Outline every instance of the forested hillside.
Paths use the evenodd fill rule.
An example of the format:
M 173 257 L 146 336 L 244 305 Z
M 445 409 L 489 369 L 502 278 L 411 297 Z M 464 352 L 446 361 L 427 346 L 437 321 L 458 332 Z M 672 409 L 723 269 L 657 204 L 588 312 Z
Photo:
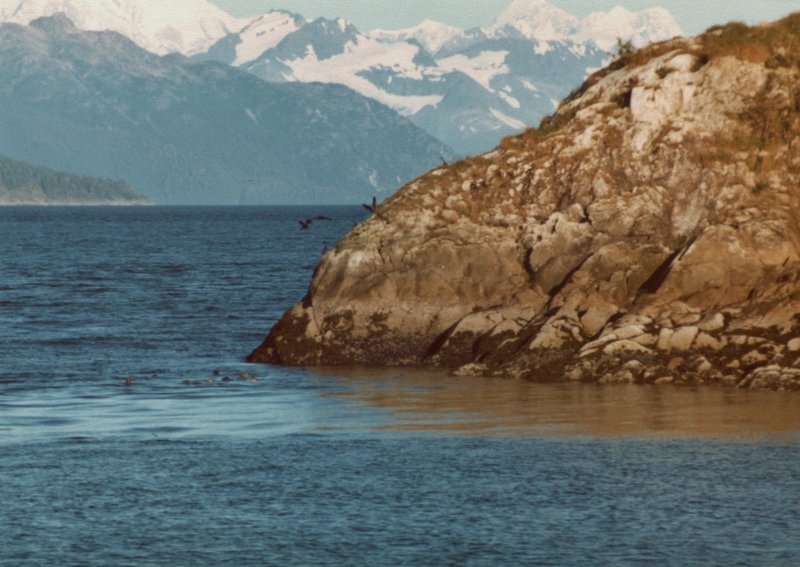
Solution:
M 143 204 L 148 202 L 145 198 L 138 194 L 124 182 L 77 175 L 50 169 L 11 159 L 0 154 L 0 204 Z

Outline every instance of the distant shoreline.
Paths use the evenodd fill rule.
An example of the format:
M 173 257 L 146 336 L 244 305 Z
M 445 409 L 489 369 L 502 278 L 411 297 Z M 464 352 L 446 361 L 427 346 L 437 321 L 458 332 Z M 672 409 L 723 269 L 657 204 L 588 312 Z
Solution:
M 94 201 L 88 202 L 41 202 L 37 201 L 15 202 L 0 201 L 0 207 L 29 206 L 48 206 L 55 207 L 88 206 L 116 206 L 123 207 L 140 206 L 166 208 L 291 208 L 307 210 L 312 209 L 361 209 L 361 204 L 287 204 L 283 203 L 273 204 L 203 204 L 181 203 L 156 203 L 151 201 L 119 202 Z
M 116 206 L 122 207 L 135 206 L 155 206 L 155 204 L 149 201 L 133 201 L 129 202 L 113 201 L 99 201 L 77 202 L 51 202 L 29 201 L 18 201 L 10 202 L 0 201 L 0 207 L 31 206 Z

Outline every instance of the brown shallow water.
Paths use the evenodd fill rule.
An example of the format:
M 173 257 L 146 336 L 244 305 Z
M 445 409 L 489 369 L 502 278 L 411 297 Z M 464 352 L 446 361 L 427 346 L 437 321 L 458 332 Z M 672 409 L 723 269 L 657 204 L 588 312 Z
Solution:
M 325 395 L 359 405 L 389 410 L 392 417 L 390 423 L 367 426 L 376 429 L 461 432 L 465 434 L 531 436 L 536 437 L 559 436 L 687 438 L 759 438 L 775 436 L 796 436 L 800 431 L 800 396 L 796 393 L 756 391 L 752 392 L 713 386 L 686 388 L 671 386 L 556 384 L 541 384 L 512 379 L 482 378 L 459 378 L 436 372 L 404 369 L 386 370 L 348 369 L 347 373 L 324 374 L 324 380 L 334 380 L 345 387 Z

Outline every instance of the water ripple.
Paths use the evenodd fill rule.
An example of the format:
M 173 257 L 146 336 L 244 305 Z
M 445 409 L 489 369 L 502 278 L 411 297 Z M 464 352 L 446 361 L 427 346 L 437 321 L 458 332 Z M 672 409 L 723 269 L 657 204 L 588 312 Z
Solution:
M 318 255 L 363 216 L 360 208 L 317 208 L 337 220 L 300 232 L 295 222 L 310 211 L 290 208 L 0 208 L 0 479 L 0 565 L 282 565 L 800 565 L 800 428 L 797 396 L 729 391 L 536 385 L 512 381 L 457 380 L 430 372 L 265 368 L 242 362 L 273 322 L 305 292 Z

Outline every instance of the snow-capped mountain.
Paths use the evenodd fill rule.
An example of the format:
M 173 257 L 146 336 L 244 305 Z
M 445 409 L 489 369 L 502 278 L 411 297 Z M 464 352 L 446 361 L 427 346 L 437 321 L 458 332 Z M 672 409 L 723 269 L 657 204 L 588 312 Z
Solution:
M 607 50 L 613 49 L 618 38 L 626 38 L 631 40 L 634 45 L 642 46 L 648 43 L 682 35 L 683 32 L 671 14 L 666 9 L 657 7 L 643 10 L 639 12 L 632 12 L 619 5 L 608 12 L 598 12 L 591 14 L 582 20 L 579 31 L 571 38 L 576 41 L 592 41 L 602 49 Z
M 35 17 L 62 11 L 82 29 L 108 29 L 118 31 L 150 51 L 161 54 L 176 51 L 204 60 L 220 61 L 238 67 L 268 81 L 340 84 L 394 109 L 459 152 L 474 153 L 493 147 L 501 137 L 533 124 L 552 111 L 555 103 L 581 83 L 589 71 L 599 67 L 608 59 L 618 37 L 638 45 L 679 35 L 682 31 L 667 10 L 658 7 L 635 13 L 621 7 L 579 19 L 545 0 L 513 0 L 490 26 L 466 31 L 427 19 L 411 29 L 360 31 L 346 20 L 321 18 L 311 21 L 286 11 L 275 10 L 250 19 L 235 19 L 204 0 L 0 0 L 0 21 L 26 22 Z
M 373 75 L 384 70 L 390 73 L 393 81 L 417 83 L 424 80 L 430 61 L 419 61 L 418 57 L 424 52 L 419 46 L 407 42 L 385 43 L 362 34 L 354 27 L 343 20 L 318 19 L 308 24 L 253 61 L 244 64 L 240 67 L 268 81 L 338 83 L 349 87 L 363 95 L 381 102 L 407 116 L 412 116 L 428 105 L 437 105 L 443 97 L 422 92 L 418 88 L 412 93 L 385 86 Z
M 388 43 L 415 41 L 430 53 L 436 53 L 445 45 L 465 36 L 465 32 L 461 29 L 428 19 L 427 18 L 414 27 L 398 30 L 375 29 L 367 33 L 369 37 Z
M 239 65 L 253 60 L 269 49 L 276 46 L 288 35 L 296 31 L 307 23 L 301 16 L 279 11 L 273 11 L 258 17 L 241 30 L 238 34 L 242 42 L 236 46 L 236 58 L 232 64 Z
M 482 30 L 487 37 L 494 38 L 522 38 L 538 41 L 563 41 L 571 38 L 579 31 L 579 20 L 563 10 L 552 5 L 545 0 L 513 0 L 491 25 Z
M 305 25 L 254 60 L 240 64 L 241 68 L 271 82 L 306 82 L 339 83 L 393 108 L 461 153 L 475 153 L 492 147 L 504 136 L 533 124 L 543 115 L 552 112 L 554 103 L 583 80 L 588 68 L 600 66 L 608 55 L 593 45 L 555 42 L 542 51 L 539 43 L 522 38 L 489 38 L 483 35 L 473 37 L 454 53 L 440 50 L 435 57 L 417 40 L 396 40 L 360 32 L 350 24 L 342 21 L 319 19 Z M 225 62 L 236 64 L 230 52 Z M 448 45 L 467 36 L 463 35 L 451 39 Z M 230 43 L 244 40 L 225 38 Z
M 188 204 L 252 204 L 357 203 L 389 194 L 401 184 L 440 163 L 440 158 L 451 159 L 451 152 L 443 144 L 389 108 L 337 84 L 268 83 L 237 69 L 221 64 L 198 64 L 181 55 L 160 56 L 147 52 L 119 33 L 78 31 L 63 13 L 35 20 L 28 26 L 0 23 L 0 152 L 14 159 L 97 177 L 123 179 L 157 203 Z
M 263 16 L 270 21 L 284 22 L 278 34 L 255 35 L 246 28 L 221 40 L 200 58 L 224 61 L 272 82 L 315 82 L 343 84 L 365 96 L 386 104 L 462 153 L 474 153 L 493 147 L 501 137 L 533 124 L 553 110 L 554 104 L 584 80 L 588 71 L 602 66 L 619 37 L 641 44 L 682 34 L 680 29 L 666 10 L 652 9 L 635 13 L 622 8 L 593 14 L 582 20 L 543 0 L 514 0 L 489 27 L 467 31 L 429 20 L 404 30 L 374 30 L 363 34 L 345 20 L 318 19 L 311 22 L 277 11 Z
M 148 51 L 159 54 L 178 52 L 189 55 L 205 51 L 214 43 L 228 34 L 238 32 L 251 19 L 237 19 L 205 0 L 182 0 L 178 1 L 156 0 L 0 0 L 0 23 L 8 22 L 26 25 L 37 18 L 62 12 L 80 29 L 93 31 L 110 30 L 123 34 Z
M 491 38 L 520 37 L 539 42 L 562 41 L 571 41 L 577 43 L 593 42 L 600 48 L 607 51 L 614 49 L 618 38 L 629 40 L 637 46 L 682 35 L 682 30 L 673 17 L 666 9 L 657 7 L 633 12 L 619 5 L 607 12 L 595 12 L 583 19 L 579 19 L 550 4 L 545 0 L 513 0 L 511 4 L 504 10 L 493 24 L 481 30 L 484 35 Z

